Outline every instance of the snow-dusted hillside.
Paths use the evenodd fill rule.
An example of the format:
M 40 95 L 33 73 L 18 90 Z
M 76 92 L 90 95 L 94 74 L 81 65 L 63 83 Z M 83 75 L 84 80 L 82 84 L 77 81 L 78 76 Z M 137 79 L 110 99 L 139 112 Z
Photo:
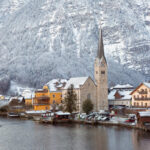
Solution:
M 150 60 L 150 3 L 146 0 L 89 0 L 10 0 L 1 0 L 0 3 L 0 77 L 5 75 L 9 76 L 9 79 L 24 85 L 39 87 L 48 81 L 53 78 L 66 78 L 72 76 L 82 76 L 89 75 L 93 76 L 93 66 L 98 44 L 98 27 L 101 18 L 102 22 L 104 37 L 105 51 L 109 67 L 109 83 L 122 82 L 130 82 L 131 84 L 135 84 L 145 79 L 145 77 L 149 78 L 150 70 L 149 66 Z

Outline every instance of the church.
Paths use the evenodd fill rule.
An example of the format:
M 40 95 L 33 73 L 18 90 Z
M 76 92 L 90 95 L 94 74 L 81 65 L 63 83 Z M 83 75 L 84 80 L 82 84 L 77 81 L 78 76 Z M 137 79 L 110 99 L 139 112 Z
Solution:
M 102 31 L 100 28 L 99 40 L 97 54 L 94 65 L 94 80 L 90 77 L 80 77 L 70 78 L 66 83 L 66 84 L 62 90 L 62 98 L 63 100 L 65 96 L 70 85 L 73 84 L 74 86 L 74 90 L 77 96 L 77 110 L 78 112 L 82 112 L 82 106 L 83 102 L 87 99 L 90 99 L 94 105 L 94 111 L 104 110 L 108 110 L 108 88 L 107 69 L 107 63 L 106 58 L 104 53 L 103 36 Z

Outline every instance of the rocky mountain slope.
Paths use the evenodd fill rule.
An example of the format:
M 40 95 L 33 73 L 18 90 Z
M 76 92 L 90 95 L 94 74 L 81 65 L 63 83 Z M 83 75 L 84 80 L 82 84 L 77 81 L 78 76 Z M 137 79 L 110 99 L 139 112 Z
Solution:
M 99 26 L 100 20 L 102 24 L 106 57 L 108 61 L 109 73 L 109 84 L 120 83 L 127 83 L 136 84 L 144 80 L 150 80 L 150 68 L 149 66 L 150 60 L 150 3 L 146 0 L 93 0 L 46 0 L 1 0 L 0 3 L 0 77 L 4 80 L 6 75 L 6 80 L 14 81 L 20 84 L 35 87 L 39 87 L 53 78 L 67 78 L 71 76 L 93 76 L 94 67 L 94 61 L 98 45 Z

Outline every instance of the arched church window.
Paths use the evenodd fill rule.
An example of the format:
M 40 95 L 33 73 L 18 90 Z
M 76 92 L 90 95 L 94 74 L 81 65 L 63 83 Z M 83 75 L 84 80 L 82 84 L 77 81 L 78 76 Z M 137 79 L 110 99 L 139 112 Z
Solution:
M 88 92 L 87 99 L 91 99 L 91 94 L 89 93 Z

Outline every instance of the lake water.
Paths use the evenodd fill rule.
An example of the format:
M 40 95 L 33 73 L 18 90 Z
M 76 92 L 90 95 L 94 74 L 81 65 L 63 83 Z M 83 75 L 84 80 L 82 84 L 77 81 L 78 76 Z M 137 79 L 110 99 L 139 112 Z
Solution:
M 150 150 L 150 133 L 142 131 L 131 129 L 116 127 L 96 126 L 96 127 L 88 125 L 72 125 L 74 124 L 68 125 L 45 125 L 37 123 L 31 120 L 22 120 L 14 119 L 0 118 L 0 150 Z

